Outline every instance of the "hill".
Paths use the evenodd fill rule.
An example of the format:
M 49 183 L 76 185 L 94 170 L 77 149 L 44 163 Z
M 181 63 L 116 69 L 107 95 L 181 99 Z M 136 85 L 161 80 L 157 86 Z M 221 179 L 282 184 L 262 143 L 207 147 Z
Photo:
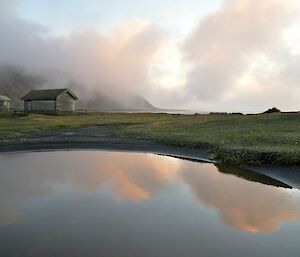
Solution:
M 116 100 L 112 97 L 105 95 L 99 90 L 92 92 L 86 93 L 83 86 L 79 86 L 75 83 L 71 83 L 67 86 L 76 92 L 80 92 L 80 99 L 76 108 L 97 111 L 154 111 L 159 110 L 141 96 L 135 95 L 131 95 L 121 101 Z M 4 95 L 12 98 L 12 107 L 21 107 L 22 105 L 21 97 L 30 91 L 34 89 L 49 88 L 49 81 L 41 76 L 29 74 L 20 69 L 6 66 L 0 69 L 0 95 Z M 65 85 L 57 86 L 62 89 Z
M 5 95 L 12 99 L 12 106 L 16 107 L 20 107 L 22 103 L 20 99 L 23 96 L 31 90 L 39 87 L 39 85 L 43 84 L 44 80 L 40 77 L 27 74 L 20 69 L 11 67 L 2 67 L 0 70 L 0 95 Z

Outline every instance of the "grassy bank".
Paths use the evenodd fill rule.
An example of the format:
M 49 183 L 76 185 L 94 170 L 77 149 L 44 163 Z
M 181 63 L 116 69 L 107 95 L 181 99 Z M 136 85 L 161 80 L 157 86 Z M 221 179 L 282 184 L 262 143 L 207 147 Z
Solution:
M 150 114 L 95 114 L 78 115 L 74 116 L 55 116 L 33 115 L 18 117 L 9 116 L 0 118 L 0 139 L 11 137 L 21 137 L 33 131 L 37 131 L 53 129 L 72 128 L 94 125 L 130 125 L 127 127 L 117 132 L 118 136 L 135 138 L 152 139 L 162 143 L 172 145 L 190 148 L 207 148 L 211 153 L 213 158 L 219 159 L 227 163 L 252 163 L 250 164 L 268 163 L 289 165 L 300 164 L 300 113 L 296 113 L 286 114 L 282 113 L 258 115 L 249 115 L 245 116 L 237 115 L 192 115 L 194 116 L 183 115 Z

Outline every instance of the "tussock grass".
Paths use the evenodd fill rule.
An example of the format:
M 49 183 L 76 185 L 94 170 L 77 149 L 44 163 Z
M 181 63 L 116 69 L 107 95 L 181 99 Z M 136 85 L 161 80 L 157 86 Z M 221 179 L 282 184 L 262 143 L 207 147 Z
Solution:
M 118 136 L 134 138 L 151 139 L 159 142 L 165 144 L 190 148 L 205 148 L 209 150 L 213 158 L 218 159 L 226 163 L 241 163 L 254 164 L 270 163 L 284 165 L 300 165 L 300 113 L 281 113 L 254 115 L 222 115 L 218 114 L 212 115 L 177 115 L 142 113 L 135 113 L 131 114 L 121 113 L 93 113 L 82 115 L 60 116 L 33 115 L 18 117 L 9 116 L 0 118 L 0 139 L 24 136 L 34 131 L 69 128 L 76 128 L 94 125 L 129 125 L 116 132 Z

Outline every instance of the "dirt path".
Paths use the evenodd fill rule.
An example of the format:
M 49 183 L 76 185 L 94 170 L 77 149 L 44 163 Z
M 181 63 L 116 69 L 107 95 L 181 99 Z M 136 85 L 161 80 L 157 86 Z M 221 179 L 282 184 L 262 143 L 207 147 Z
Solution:
M 213 163 L 215 162 L 209 159 L 208 154 L 203 150 L 196 150 L 163 145 L 151 140 L 133 139 L 113 136 L 113 133 L 125 127 L 123 126 L 93 126 L 77 129 L 67 129 L 52 131 L 35 132 L 25 137 L 16 139 L 2 140 L 0 142 L 0 153 L 4 153 L 26 151 L 62 150 L 90 149 L 113 150 L 127 151 L 148 152 L 169 155 L 173 155 L 184 158 L 188 158 Z

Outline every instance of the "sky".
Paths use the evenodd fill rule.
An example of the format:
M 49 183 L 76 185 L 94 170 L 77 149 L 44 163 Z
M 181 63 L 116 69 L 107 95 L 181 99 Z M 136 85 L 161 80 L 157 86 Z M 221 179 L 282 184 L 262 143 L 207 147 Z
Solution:
M 71 0 L 0 0 L 0 65 L 15 65 L 33 73 L 50 74 L 57 79 L 59 73 L 82 86 L 81 91 L 90 92 L 97 89 L 118 99 L 127 94 L 139 94 L 157 106 L 167 108 L 191 109 L 197 111 L 259 112 L 275 106 L 286 111 L 300 110 L 300 0 L 154 0 L 150 1 L 140 0 Z M 62 79 L 54 84 L 64 83 Z
M 117 20 L 121 18 L 126 19 L 138 18 L 156 23 L 162 27 L 176 33 L 180 34 L 189 32 L 189 27 L 193 26 L 199 17 L 204 15 L 208 12 L 216 9 L 220 4 L 220 0 L 213 0 L 209 1 L 199 0 L 191 0 L 187 1 L 183 0 L 154 0 L 150 1 L 144 0 L 91 0 L 87 1 L 81 0 L 67 0 L 63 1 L 59 0 L 22 0 L 17 9 L 18 15 L 25 19 L 34 21 L 51 27 L 54 33 L 67 33 L 71 30 L 81 27 L 94 27 L 103 32 L 107 32 Z

